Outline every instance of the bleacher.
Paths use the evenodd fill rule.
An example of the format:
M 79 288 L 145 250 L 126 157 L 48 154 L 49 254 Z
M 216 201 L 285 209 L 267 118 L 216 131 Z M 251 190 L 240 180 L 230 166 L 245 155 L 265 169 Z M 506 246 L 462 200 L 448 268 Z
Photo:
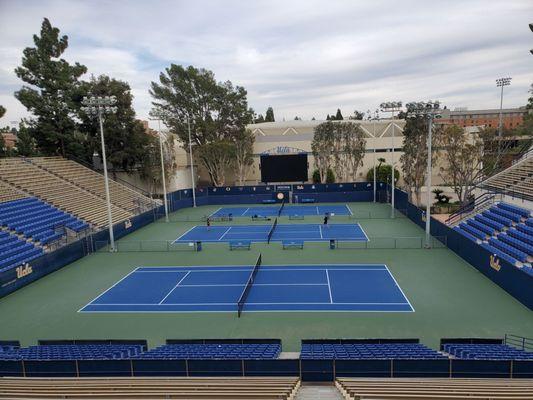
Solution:
M 33 244 L 21 239 L 17 236 L 5 231 L 0 231 L 0 272 L 3 272 L 28 262 L 42 255 L 43 253 L 43 249 L 35 246 Z
M 531 394 L 533 390 L 533 381 L 521 379 L 516 380 L 506 379 L 492 379 L 488 380 L 468 378 L 470 379 L 406 378 L 385 379 L 381 378 L 337 378 L 336 385 L 341 392 L 345 399 L 459 399 L 532 399 Z
M 80 164 L 70 160 L 59 157 L 34 157 L 29 159 L 30 162 L 80 187 L 105 200 L 105 187 L 102 175 Z M 111 179 L 109 179 L 109 187 L 111 200 L 113 204 L 123 209 L 135 214 L 151 209 L 153 205 L 153 201 L 149 198 Z
M 533 219 L 529 210 L 510 204 L 501 202 L 474 216 L 454 227 L 454 229 L 469 239 L 475 242 L 492 253 L 516 266 L 520 267 L 525 272 L 533 274 L 533 270 L 531 264 L 533 261 Z
M 533 360 L 533 352 L 528 352 L 524 350 L 518 349 L 505 344 L 480 344 L 458 343 L 443 344 L 443 350 L 458 359 L 476 359 L 485 360 L 489 359 L 498 360 Z
M 232 399 L 288 400 L 294 399 L 300 385 L 300 380 L 296 377 L 243 377 L 219 378 L 207 377 L 137 378 L 127 378 L 121 377 L 100 379 L 90 378 L 76 378 L 64 379 L 42 378 L 38 379 L 22 378 L 0 378 L 0 397 L 12 399 L 18 398 L 31 399 L 55 398 L 100 399 L 193 399 L 228 400 Z
M 27 197 L 28 195 L 21 191 L 18 191 L 14 189 L 9 185 L 0 181 L 0 203 L 6 202 L 9 201 L 21 199 Z
M 315 360 L 332 359 L 346 359 L 350 360 L 367 359 L 445 359 L 446 356 L 419 343 L 302 343 L 301 355 L 301 359 Z
M 281 345 L 270 343 L 257 343 L 235 344 L 222 343 L 218 344 L 214 343 L 208 344 L 182 343 L 184 344 L 167 344 L 148 351 L 138 356 L 138 358 L 149 359 L 274 359 L 278 358 L 281 351 Z
M 89 344 L 85 345 L 69 344 L 64 345 L 41 345 L 18 348 L 13 348 L 9 350 L 0 350 L 0 360 L 6 361 L 11 360 L 23 360 L 27 361 L 34 360 L 93 360 L 116 359 L 131 359 L 143 351 L 142 345 L 106 344 Z
M 72 183 L 33 164 L 27 160 L 19 158 L 5 158 L 0 160 L 0 180 L 12 187 L 44 201 L 63 211 L 70 213 L 87 222 L 99 228 L 107 226 L 107 211 L 106 204 L 104 199 Z M 113 222 L 123 221 L 132 217 L 132 213 L 119 207 L 112 205 Z
M 530 150 L 523 158 L 513 165 L 501 172 L 489 178 L 482 183 L 482 187 L 487 189 L 494 190 L 504 193 L 509 193 L 515 196 L 519 196 L 528 199 L 533 199 L 533 152 Z

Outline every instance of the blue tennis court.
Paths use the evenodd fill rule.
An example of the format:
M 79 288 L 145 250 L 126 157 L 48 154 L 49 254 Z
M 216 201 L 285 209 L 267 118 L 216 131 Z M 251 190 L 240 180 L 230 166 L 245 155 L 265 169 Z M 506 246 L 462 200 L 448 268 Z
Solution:
M 278 224 L 274 230 L 270 241 L 298 240 L 299 241 L 328 241 L 332 239 L 347 241 L 368 241 L 368 238 L 359 224 L 354 223 L 352 224 L 330 224 L 326 225 L 318 224 Z M 207 226 L 195 226 L 177 238 L 174 242 L 192 242 L 196 241 L 209 242 L 226 242 L 244 240 L 255 242 L 266 242 L 272 225 L 255 225 L 211 226 L 208 230 Z
M 258 270 L 243 308 L 243 312 L 276 311 L 282 312 L 293 311 L 398 312 L 413 312 L 414 310 L 391 273 L 385 265 L 262 265 Z M 198 267 L 140 267 L 131 272 L 80 310 L 83 312 L 237 312 L 237 305 L 253 269 L 251 266 L 200 266 Z
M 293 216 L 297 215 L 302 216 L 322 216 L 327 213 L 337 215 L 353 215 L 349 207 L 345 204 L 341 205 L 285 205 L 279 214 L 279 211 L 282 205 L 268 206 L 236 207 L 224 207 L 217 210 L 209 216 L 216 217 L 226 217 L 230 215 L 233 217 L 245 217 L 260 216 L 264 217 L 281 216 Z

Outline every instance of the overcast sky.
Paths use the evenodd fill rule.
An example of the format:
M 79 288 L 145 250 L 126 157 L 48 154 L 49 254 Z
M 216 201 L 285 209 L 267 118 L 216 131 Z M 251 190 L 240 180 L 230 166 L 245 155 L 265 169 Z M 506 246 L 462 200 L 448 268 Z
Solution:
M 506 88 L 504 107 L 523 106 L 527 99 L 529 86 L 533 81 L 533 34 L 527 26 L 533 19 L 533 0 L 393 1 L 315 0 L 240 0 L 148 1 L 0 0 L 0 101 L 8 110 L 0 125 L 4 125 L 28 115 L 25 109 L 12 95 L 22 84 L 12 70 L 20 64 L 23 48 L 33 46 L 32 35 L 39 32 L 44 16 L 69 37 L 69 47 L 63 55 L 67 60 L 80 62 L 88 67 L 89 74 L 106 74 L 130 83 L 135 97 L 134 106 L 139 118 L 147 118 L 151 105 L 148 89 L 151 81 L 157 80 L 159 72 L 172 63 L 202 67 L 212 70 L 218 80 L 229 80 L 248 89 L 248 103 L 260 114 L 272 105 L 277 120 L 299 117 L 321 119 L 340 108 L 346 117 L 355 110 L 375 109 L 382 101 L 437 99 L 449 107 L 499 108 L 499 92 L 495 85 L 495 78 L 506 76 L 513 78 L 511 87 Z

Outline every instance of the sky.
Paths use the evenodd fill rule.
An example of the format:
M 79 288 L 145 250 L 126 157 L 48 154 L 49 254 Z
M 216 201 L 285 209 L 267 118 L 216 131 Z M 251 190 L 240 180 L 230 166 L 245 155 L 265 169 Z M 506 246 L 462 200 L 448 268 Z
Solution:
M 62 56 L 70 62 L 77 61 L 87 66 L 89 72 L 83 79 L 102 73 L 127 82 L 131 85 L 137 118 L 147 119 L 152 100 L 148 92 L 151 83 L 172 63 L 211 69 L 219 82 L 228 80 L 247 89 L 249 106 L 263 115 L 269 105 L 274 108 L 276 119 L 323 119 L 340 108 L 345 118 L 356 110 L 375 110 L 381 102 L 438 100 L 449 108 L 464 107 L 471 109 L 499 107 L 500 93 L 495 83 L 495 78 L 512 76 L 511 86 L 505 88 L 504 107 L 517 107 L 526 104 L 529 86 L 533 81 L 533 35 L 527 24 L 533 22 L 533 0 L 449 0 L 440 2 L 379 0 L 258 0 L 130 1 L 74 0 L 0 0 L 0 104 L 8 109 L 0 123 L 2 127 L 30 115 L 12 94 L 23 85 L 13 72 L 21 62 L 23 48 L 33 45 L 32 35 L 38 33 L 44 16 L 69 37 L 69 47 Z

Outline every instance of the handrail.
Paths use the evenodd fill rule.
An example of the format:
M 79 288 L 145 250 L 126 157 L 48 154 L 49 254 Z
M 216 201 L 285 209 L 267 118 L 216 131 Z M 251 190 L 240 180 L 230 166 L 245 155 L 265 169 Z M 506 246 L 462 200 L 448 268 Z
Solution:
M 504 340 L 504 344 L 512 346 L 520 349 L 526 351 L 533 351 L 533 339 L 520 336 L 512 334 L 505 334 Z
M 455 223 L 462 218 L 462 216 L 473 211 L 477 210 L 489 202 L 493 202 L 494 198 L 496 197 L 496 193 L 490 192 L 485 192 L 468 203 L 460 207 L 461 208 L 450 215 L 445 222 L 450 225 Z

